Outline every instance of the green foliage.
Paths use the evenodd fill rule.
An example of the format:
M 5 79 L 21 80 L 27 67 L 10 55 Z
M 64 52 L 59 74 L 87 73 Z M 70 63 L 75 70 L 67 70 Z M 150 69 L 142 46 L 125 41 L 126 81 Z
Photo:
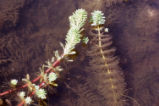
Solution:
M 80 31 L 80 30 L 84 25 L 87 18 L 87 12 L 83 9 L 79 9 L 75 11 L 72 16 L 69 17 L 70 24 L 70 28 L 72 28 L 76 29 Z
M 18 82 L 18 80 L 16 79 L 12 79 L 10 82 L 11 86 L 16 86 Z
M 26 75 L 26 78 L 22 79 L 27 85 L 26 87 L 28 87 L 28 91 L 27 92 L 31 93 L 35 92 L 35 96 L 41 100 L 42 99 L 46 99 L 47 97 L 47 93 L 45 89 L 44 88 L 49 85 L 56 86 L 58 85 L 54 82 L 58 79 L 59 75 L 59 73 L 63 70 L 59 65 L 59 64 L 64 57 L 67 61 L 71 61 L 72 62 L 74 60 L 69 60 L 69 55 L 73 55 L 77 52 L 74 51 L 76 45 L 82 41 L 83 43 L 87 44 L 89 40 L 88 37 L 83 37 L 81 33 L 83 30 L 83 28 L 82 28 L 86 22 L 87 16 L 87 12 L 83 9 L 79 9 L 75 11 L 72 16 L 69 17 L 70 27 L 66 35 L 65 44 L 65 45 L 61 43 L 59 44 L 61 45 L 63 49 L 63 53 L 62 55 L 57 51 L 55 51 L 55 55 L 49 60 L 46 63 L 46 65 L 42 65 L 42 66 L 40 69 L 41 72 L 37 78 L 36 78 L 32 81 L 31 82 L 29 74 Z M 91 20 L 92 24 L 90 25 L 94 26 L 98 26 L 104 24 L 105 20 L 104 14 L 100 11 L 95 11 L 91 13 L 92 15 Z M 18 95 L 20 100 L 22 101 L 22 104 L 30 104 L 33 102 L 32 98 L 33 100 L 32 96 L 26 95 L 27 94 L 23 91 L 21 91 Z M 14 86 L 16 87 L 18 80 L 14 79 L 9 83 Z M 38 81 L 41 83 L 36 85 L 35 82 L 36 82 Z M 6 94 L 11 93 L 11 92 L 9 89 Z M 6 95 L 2 93 L 1 92 L 2 96 L 4 95 Z M 25 86 L 21 87 L 21 88 L 25 88 Z M 38 78 L 39 76 L 39 79 L 36 79 Z M 48 70 L 45 70 L 46 69 Z M 12 91 L 13 93 L 13 90 Z
M 41 88 L 37 88 L 35 93 L 38 98 L 42 99 L 46 99 L 46 94 L 47 94 L 45 90 Z
M 89 42 L 89 38 L 88 37 L 84 37 L 82 40 L 84 44 L 87 44 Z
M 53 72 L 51 72 L 48 77 L 49 81 L 50 84 L 51 82 L 56 80 L 57 79 L 57 75 Z
M 32 101 L 31 97 L 26 97 L 25 100 L 26 105 L 27 104 L 31 104 L 32 102 Z
M 91 22 L 92 27 L 93 26 L 97 26 L 102 25 L 105 23 L 105 17 L 103 12 L 98 10 L 96 10 L 90 14 L 93 15 L 91 17 L 91 21 L 90 19 Z
M 82 37 L 81 32 L 83 30 L 82 28 L 85 23 L 85 22 L 87 18 L 87 12 L 83 9 L 79 9 L 75 11 L 72 16 L 69 17 L 70 24 L 70 28 L 66 36 L 66 44 L 64 48 L 64 55 L 66 55 L 73 54 L 71 53 L 73 49 L 74 49 L 76 44 L 78 44 L 81 40 L 81 35 Z

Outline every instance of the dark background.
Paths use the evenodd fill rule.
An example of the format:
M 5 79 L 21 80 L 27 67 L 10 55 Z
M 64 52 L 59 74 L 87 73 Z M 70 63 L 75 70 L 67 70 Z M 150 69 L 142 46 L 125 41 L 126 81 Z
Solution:
M 11 78 L 15 78 L 22 79 L 28 72 L 33 79 L 39 71 L 40 66 L 53 56 L 53 51 L 57 50 L 61 51 L 62 50 L 58 42 L 64 42 L 65 36 L 69 27 L 68 16 L 72 15 L 72 12 L 79 8 L 83 8 L 87 10 L 90 15 L 91 11 L 99 9 L 105 13 L 107 24 L 113 37 L 114 43 L 118 49 L 117 52 L 121 62 L 123 71 L 127 85 L 127 95 L 133 98 L 142 106 L 159 106 L 159 27 L 159 0 L 85 0 L 0 0 L 0 77 L 1 91 L 8 89 L 7 84 Z M 97 94 L 91 86 L 96 82 L 92 80 L 89 80 L 94 78 L 89 78 L 89 72 L 87 68 L 89 64 L 87 64 L 87 58 L 85 57 L 86 53 L 81 52 L 79 56 L 74 63 L 68 65 L 67 67 L 64 65 L 66 72 L 64 76 L 61 76 L 61 80 L 59 86 L 56 91 L 48 90 L 55 93 L 50 95 L 48 98 L 48 106 L 104 106 L 104 98 Z M 129 106 L 136 106 L 132 99 L 129 104 Z

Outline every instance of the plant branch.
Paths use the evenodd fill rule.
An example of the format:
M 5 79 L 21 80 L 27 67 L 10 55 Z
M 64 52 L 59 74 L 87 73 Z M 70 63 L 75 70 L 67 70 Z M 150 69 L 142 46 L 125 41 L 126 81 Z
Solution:
M 3 92 L 1 94 L 0 92 L 0 97 L 11 93 L 18 90 L 28 87 L 28 84 L 25 84 L 15 89 L 11 89 Z M 61 59 L 56 61 L 51 65 L 54 67 L 58 66 L 60 64 L 61 60 Z M 32 80 L 32 83 L 34 83 L 38 81 L 42 76 L 41 75 Z M 53 68 L 48 68 L 45 72 L 45 73 L 49 73 L 52 69 Z

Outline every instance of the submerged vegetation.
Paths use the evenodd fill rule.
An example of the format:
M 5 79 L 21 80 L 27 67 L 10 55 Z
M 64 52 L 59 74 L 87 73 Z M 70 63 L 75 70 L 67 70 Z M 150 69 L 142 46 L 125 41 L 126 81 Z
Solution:
M 80 0 L 66 0 L 43 1 L 25 0 L 1 0 L 4 1 L 0 6 L 3 11 L 0 14 L 0 46 L 0 81 L 1 85 L 0 94 L 0 105 L 9 106 L 18 104 L 20 105 L 65 106 L 63 105 L 74 106 L 139 106 L 158 106 L 158 102 L 159 96 L 157 92 L 159 88 L 158 78 L 159 74 L 158 69 L 159 69 L 158 38 L 158 34 L 159 30 L 158 26 L 159 8 L 158 10 L 159 1 L 151 0 Z M 78 8 L 84 8 L 77 11 L 69 18 L 70 24 L 69 23 L 70 29 L 68 30 L 67 22 L 67 18 L 71 12 Z M 84 20 L 88 13 L 95 9 L 96 10 L 87 16 L 92 15 L 89 21 Z M 82 27 L 87 22 L 91 22 L 85 28 Z M 83 18 L 79 14 L 84 11 Z M 81 17 L 77 19 L 81 23 L 75 21 L 76 17 Z M 52 57 L 52 51 L 56 54 Z M 80 44 L 84 42 L 84 46 Z M 69 39 L 74 42 L 71 43 Z M 44 63 L 48 58 L 49 60 Z M 36 70 L 40 67 L 39 71 Z
M 98 82 L 98 86 L 97 88 L 101 95 L 103 95 L 106 100 L 105 103 L 106 106 L 125 106 L 126 102 L 126 99 L 124 98 L 125 92 L 125 83 L 123 73 L 119 65 L 119 60 L 115 53 L 116 49 L 113 45 L 112 35 L 109 33 L 108 28 L 105 28 L 104 26 L 105 22 L 105 18 L 104 14 L 100 11 L 94 11 L 92 14 L 92 22 L 91 26 L 92 26 L 90 33 L 90 36 L 92 36 L 91 45 L 92 45 L 89 50 L 88 55 L 91 58 L 90 63 L 90 71 L 94 71 L 97 77 Z
M 79 9 L 75 11 L 72 16 L 69 17 L 70 24 L 70 28 L 66 36 L 66 43 L 65 45 L 61 43 L 59 44 L 62 46 L 63 50 L 63 54 L 60 55 L 57 50 L 56 52 L 55 50 L 55 56 L 52 57 L 51 61 L 47 61 L 47 65 L 42 65 L 42 67 L 40 69 L 41 72 L 39 76 L 31 81 L 29 74 L 27 74 L 25 79 L 23 79 L 21 80 L 25 82 L 25 84 L 19 87 L 18 85 L 17 87 L 18 80 L 16 79 L 12 79 L 11 82 L 11 86 L 13 86 L 13 89 L 8 90 L 4 92 L 0 93 L 0 96 L 3 96 L 9 94 L 18 90 L 18 91 L 27 87 L 29 89 L 26 91 L 21 90 L 18 94 L 20 101 L 21 102 L 17 105 L 20 106 L 30 104 L 33 102 L 32 96 L 35 96 L 36 98 L 43 99 L 41 100 L 48 98 L 46 97 L 47 93 L 45 92 L 47 92 L 44 88 L 49 85 L 56 86 L 58 85 L 55 82 L 59 75 L 62 70 L 62 69 L 59 65 L 62 60 L 73 61 L 68 58 L 68 56 L 76 54 L 76 53 L 74 50 L 76 45 L 81 42 L 82 35 L 81 33 L 84 29 L 83 27 L 86 21 L 87 17 L 87 12 L 83 9 Z M 39 82 L 39 84 L 36 84 L 34 83 Z
M 85 43 L 88 43 L 88 38 L 83 36 L 81 33 L 82 33 L 84 29 L 83 27 L 86 22 L 87 16 L 87 12 L 83 9 L 79 9 L 74 12 L 72 16 L 69 17 L 70 27 L 66 36 L 65 42 L 66 40 L 65 46 L 63 43 L 59 43 L 63 49 L 63 53 L 60 55 L 58 51 L 55 51 L 55 56 L 53 56 L 51 60 L 47 61 L 47 64 L 42 66 L 40 69 L 40 73 L 37 77 L 32 80 L 31 79 L 28 73 L 25 78 L 21 80 L 26 83 L 25 84 L 21 86 L 17 86 L 18 82 L 18 80 L 16 79 L 12 79 L 10 83 L 10 84 L 13 89 L 8 90 L 4 92 L 0 93 L 0 97 L 14 92 L 18 92 L 18 95 L 20 103 L 17 105 L 19 106 L 32 104 L 34 101 L 34 99 L 38 99 L 43 100 L 47 99 L 47 92 L 45 88 L 49 85 L 53 87 L 59 86 L 56 82 L 60 75 L 60 73 L 63 69 L 60 66 L 61 61 L 64 60 L 73 62 L 74 61 L 68 57 L 76 54 L 75 48 L 77 44 L 78 44 L 82 41 L 85 41 Z M 113 106 L 124 106 L 124 100 L 122 100 L 122 96 L 124 95 L 124 86 L 125 86 L 123 78 L 118 65 L 118 60 L 114 54 L 115 49 L 114 48 L 110 48 L 108 47 L 112 45 L 111 36 L 108 34 L 104 34 L 108 32 L 108 28 L 104 29 L 105 19 L 104 13 L 98 10 L 96 10 L 90 14 L 92 15 L 90 20 L 92 28 L 91 27 L 92 34 L 91 32 L 93 38 L 91 42 L 93 42 L 92 49 L 91 51 L 90 49 L 90 56 L 94 56 L 96 57 L 92 57 L 91 63 L 95 62 L 92 65 L 94 71 L 95 69 L 97 75 L 99 73 L 105 76 L 104 80 L 99 82 L 98 81 L 98 85 L 102 84 L 103 85 L 104 83 L 105 88 L 103 88 L 103 90 L 99 88 L 99 89 L 106 100 L 106 105 Z M 23 90 L 24 88 L 28 88 L 27 90 Z M 96 46 L 96 42 L 98 46 L 97 48 Z M 94 33 L 93 35 L 93 31 L 95 31 Z

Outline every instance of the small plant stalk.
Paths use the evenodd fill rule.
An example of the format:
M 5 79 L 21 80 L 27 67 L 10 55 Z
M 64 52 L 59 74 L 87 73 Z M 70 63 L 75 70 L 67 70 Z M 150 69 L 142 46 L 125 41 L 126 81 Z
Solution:
M 3 92 L 1 94 L 0 92 L 0 97 L 8 94 L 21 89 L 28 87 L 28 84 L 25 84 L 15 89 L 11 89 Z M 54 68 L 60 64 L 61 60 L 62 59 L 55 61 L 52 65 Z M 40 81 L 41 76 L 40 76 L 36 77 L 36 78 L 32 80 L 32 83 L 34 83 L 38 81 L 39 79 Z M 49 73 L 52 69 L 53 68 L 48 68 L 45 72 L 45 73 Z

